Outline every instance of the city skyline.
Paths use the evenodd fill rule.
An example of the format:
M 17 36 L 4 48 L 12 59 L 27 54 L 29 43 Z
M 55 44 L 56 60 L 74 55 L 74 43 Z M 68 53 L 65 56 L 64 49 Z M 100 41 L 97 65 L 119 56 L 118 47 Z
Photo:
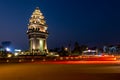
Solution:
M 11 41 L 14 47 L 17 48 L 24 49 L 28 49 L 28 39 L 26 34 L 27 28 L 27 24 L 29 23 L 29 19 L 32 13 L 36 7 L 40 7 L 40 9 L 45 17 L 47 24 L 49 28 L 48 30 L 50 34 L 48 38 L 48 48 L 52 48 L 56 47 L 67 46 L 70 41 L 73 45 L 75 41 L 79 42 L 79 44 L 85 44 L 91 46 L 98 46 L 98 45 L 102 46 L 105 44 L 112 44 L 119 43 L 120 41 L 119 31 L 120 29 L 120 9 L 119 11 L 120 6 L 119 3 L 120 1 L 104 0 L 97 1 L 93 0 L 89 1 L 90 0 L 70 0 L 72 1 L 66 0 L 58 0 L 60 1 L 52 0 L 51 1 L 45 0 L 41 0 L 43 1 L 37 0 L 23 0 L 19 1 L 13 0 L 1 0 L 0 3 L 0 8 L 1 12 L 0 15 L 1 19 L 0 20 L 1 24 L 0 35 L 0 42 L 5 41 Z

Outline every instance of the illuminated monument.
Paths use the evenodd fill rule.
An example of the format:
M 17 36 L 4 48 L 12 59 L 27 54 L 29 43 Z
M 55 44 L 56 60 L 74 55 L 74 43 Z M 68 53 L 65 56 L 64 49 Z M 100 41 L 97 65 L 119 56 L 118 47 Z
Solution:
M 38 7 L 37 7 L 33 13 L 30 19 L 29 20 L 28 29 L 27 33 L 29 40 L 29 47 L 30 53 L 34 54 L 32 55 L 37 54 L 42 54 L 47 52 L 48 51 L 47 48 L 47 41 L 48 33 L 47 28 L 48 28 L 46 24 L 46 22 L 43 15 Z

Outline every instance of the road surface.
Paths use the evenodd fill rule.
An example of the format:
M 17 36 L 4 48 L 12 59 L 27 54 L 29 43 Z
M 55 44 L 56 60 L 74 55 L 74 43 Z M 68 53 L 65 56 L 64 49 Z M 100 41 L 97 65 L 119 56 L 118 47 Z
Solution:
M 0 80 L 120 80 L 120 64 L 52 64 L 48 63 L 50 64 L 38 63 L 18 63 L 16 64 L 0 64 Z

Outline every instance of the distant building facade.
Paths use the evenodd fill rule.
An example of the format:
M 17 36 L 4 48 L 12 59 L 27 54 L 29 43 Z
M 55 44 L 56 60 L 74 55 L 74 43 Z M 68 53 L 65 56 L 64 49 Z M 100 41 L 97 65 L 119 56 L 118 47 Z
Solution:
M 47 46 L 47 41 L 48 33 L 47 29 L 48 27 L 46 23 L 45 19 L 39 8 L 37 7 L 33 13 L 30 19 L 29 20 L 28 28 L 27 33 L 29 40 L 29 49 L 30 53 L 34 55 L 37 54 L 42 54 L 47 52 L 48 51 Z
M 103 52 L 108 54 L 119 55 L 120 55 L 120 45 L 107 45 L 109 46 L 104 46 L 103 48 Z

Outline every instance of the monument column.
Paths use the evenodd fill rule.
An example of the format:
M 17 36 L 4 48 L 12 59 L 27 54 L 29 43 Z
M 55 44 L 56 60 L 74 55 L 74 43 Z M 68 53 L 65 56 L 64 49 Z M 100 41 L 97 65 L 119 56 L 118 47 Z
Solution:
M 29 44 L 30 50 L 30 54 L 32 52 L 33 54 L 33 49 L 35 53 L 39 54 L 43 54 L 45 50 L 48 51 L 47 48 L 47 41 L 48 33 L 47 29 L 48 27 L 45 20 L 43 15 L 38 7 L 37 7 L 33 13 L 30 19 L 29 20 L 28 28 L 27 33 L 29 40 L 29 42 L 30 46 Z

